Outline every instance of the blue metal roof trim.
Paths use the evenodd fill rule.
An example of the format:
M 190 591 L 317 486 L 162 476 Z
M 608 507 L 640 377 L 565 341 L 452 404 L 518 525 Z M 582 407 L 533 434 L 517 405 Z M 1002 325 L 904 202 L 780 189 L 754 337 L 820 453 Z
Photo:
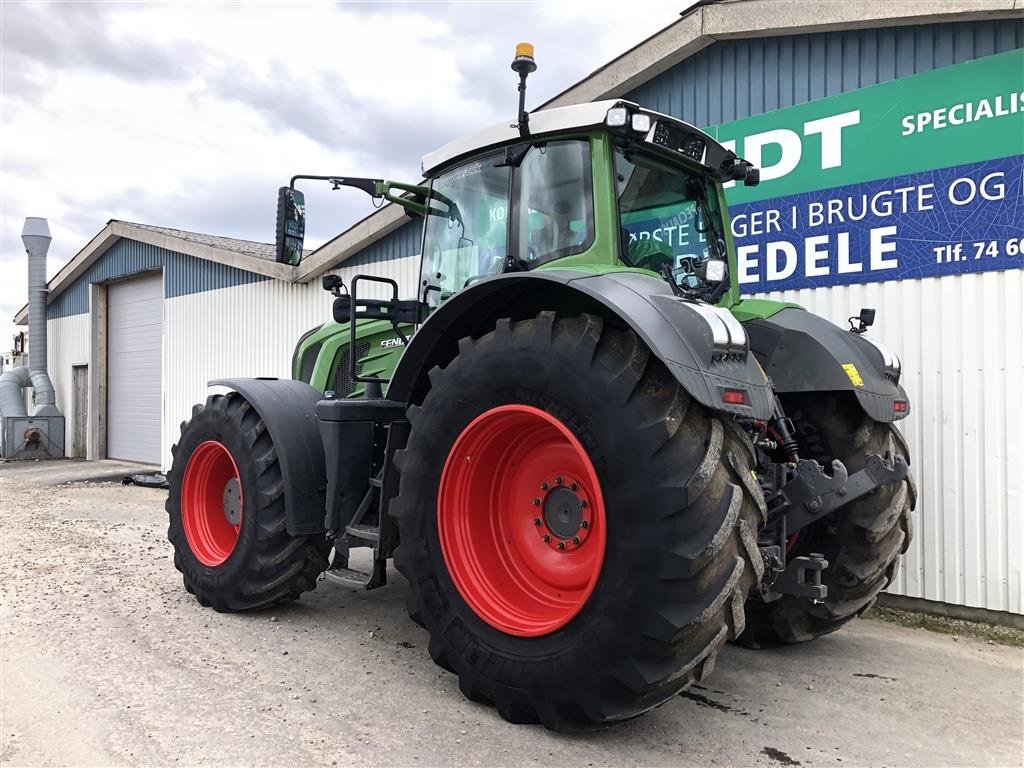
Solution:
M 422 221 L 417 219 L 408 221 L 396 230 L 364 248 L 355 255 L 336 266 L 342 267 L 359 266 L 402 258 L 419 254 L 421 245 Z
M 52 319 L 86 313 L 89 309 L 89 288 L 91 284 L 101 283 L 160 268 L 164 269 L 165 299 L 178 296 L 263 281 L 271 278 L 223 264 L 198 258 L 137 241 L 123 238 L 115 243 L 48 306 L 47 317 Z
M 1024 47 L 1024 20 L 1003 20 L 921 25 L 719 41 L 630 92 L 625 98 L 700 126 L 713 126 L 803 103 L 910 75 Z

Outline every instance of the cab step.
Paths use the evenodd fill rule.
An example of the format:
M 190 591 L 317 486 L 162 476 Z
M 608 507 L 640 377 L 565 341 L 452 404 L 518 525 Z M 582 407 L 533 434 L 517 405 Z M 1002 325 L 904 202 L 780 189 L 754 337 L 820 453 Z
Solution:
M 359 524 L 346 526 L 345 531 L 347 536 L 352 537 L 369 542 L 376 546 L 380 540 L 380 531 L 379 526 L 368 524 Z
M 325 578 L 331 581 L 345 586 L 368 590 L 383 586 L 386 582 L 386 561 L 375 558 L 372 572 L 368 573 L 364 571 L 347 567 L 329 568 L 324 573 Z

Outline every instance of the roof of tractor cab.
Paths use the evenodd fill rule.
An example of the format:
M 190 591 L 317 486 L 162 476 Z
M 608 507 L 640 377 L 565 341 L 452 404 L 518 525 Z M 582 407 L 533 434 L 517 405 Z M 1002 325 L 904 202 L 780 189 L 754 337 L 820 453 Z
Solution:
M 627 107 L 630 111 L 649 115 L 653 121 L 667 121 L 689 132 L 699 133 L 706 143 L 720 147 L 714 139 L 698 128 L 674 117 L 643 108 L 635 103 L 618 99 L 612 99 L 539 110 L 531 113 L 529 117 L 529 138 L 578 130 L 584 130 L 603 125 L 608 111 L 617 106 Z M 491 147 L 500 147 L 522 140 L 517 124 L 506 120 L 464 135 L 422 157 L 422 172 L 428 177 L 441 168 L 460 158 L 469 156 Z

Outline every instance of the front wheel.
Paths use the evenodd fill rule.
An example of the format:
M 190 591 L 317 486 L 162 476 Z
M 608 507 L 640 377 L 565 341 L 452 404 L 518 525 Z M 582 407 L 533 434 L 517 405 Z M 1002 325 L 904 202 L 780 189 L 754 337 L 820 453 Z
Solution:
M 168 476 L 169 492 L 166 507 L 169 517 L 168 538 L 174 547 L 174 564 L 182 574 L 185 588 L 202 604 L 224 612 L 255 610 L 296 599 L 302 592 L 314 589 L 319 574 L 326 568 L 329 545 L 324 536 L 294 537 L 287 532 L 282 478 L 276 447 L 258 413 L 240 393 L 234 392 L 211 396 L 204 405 L 194 407 L 192 420 L 182 424 L 180 441 L 172 448 L 173 462 Z
M 561 318 L 547 312 L 524 322 L 499 321 L 495 330 L 476 340 L 462 339 L 457 357 L 445 368 L 431 371 L 431 388 L 420 408 L 410 408 L 411 433 L 406 449 L 395 457 L 401 472 L 400 494 L 392 504 L 402 538 L 394 562 L 409 581 L 408 612 L 430 635 L 429 650 L 436 663 L 458 675 L 461 691 L 472 700 L 493 703 L 504 718 L 514 722 L 542 722 L 553 730 L 580 723 L 622 720 L 658 705 L 710 672 L 724 643 L 743 630 L 743 600 L 762 572 L 755 538 L 765 503 L 751 474 L 754 456 L 732 424 L 694 402 L 632 331 L 610 329 L 596 316 Z

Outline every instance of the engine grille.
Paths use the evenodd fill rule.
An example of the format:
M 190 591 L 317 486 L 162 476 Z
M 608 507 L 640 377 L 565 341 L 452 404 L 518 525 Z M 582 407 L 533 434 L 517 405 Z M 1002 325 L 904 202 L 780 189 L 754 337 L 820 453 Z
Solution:
M 340 355 L 335 377 L 335 398 L 345 398 L 352 394 L 357 387 L 357 382 L 353 381 L 350 374 L 350 355 L 352 351 L 352 347 L 347 347 Z M 369 342 L 357 342 L 354 352 L 357 361 L 365 357 L 369 352 L 370 346 Z M 361 365 L 357 363 L 357 374 L 361 372 Z

